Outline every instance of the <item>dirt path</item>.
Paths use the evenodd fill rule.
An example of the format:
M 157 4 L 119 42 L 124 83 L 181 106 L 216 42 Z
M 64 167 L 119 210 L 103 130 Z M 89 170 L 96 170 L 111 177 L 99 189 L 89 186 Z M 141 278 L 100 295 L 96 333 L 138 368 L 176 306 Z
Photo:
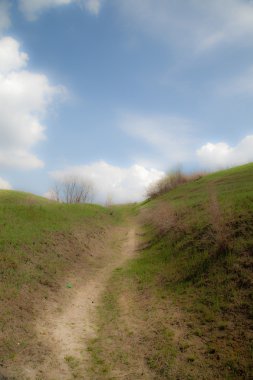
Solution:
M 49 350 L 41 362 L 39 358 L 37 362 L 33 360 L 28 364 L 25 365 L 24 372 L 25 378 L 31 380 L 52 380 L 89 379 L 87 369 L 89 362 L 89 356 L 87 352 L 87 342 L 96 336 L 95 311 L 101 295 L 114 269 L 120 266 L 134 254 L 135 248 L 135 228 L 118 230 L 112 235 L 115 245 L 111 244 L 111 249 L 107 248 L 106 258 L 82 278 L 71 278 L 67 280 L 72 284 L 72 288 L 66 290 L 63 299 L 58 299 L 48 302 L 43 305 L 43 313 L 37 321 L 36 326 L 39 344 L 47 346 Z

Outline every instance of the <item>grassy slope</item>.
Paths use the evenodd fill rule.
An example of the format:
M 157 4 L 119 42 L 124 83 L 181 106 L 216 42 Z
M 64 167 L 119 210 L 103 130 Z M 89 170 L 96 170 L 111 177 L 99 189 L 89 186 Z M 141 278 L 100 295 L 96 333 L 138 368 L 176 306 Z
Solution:
M 252 379 L 252 297 L 253 207 L 253 164 L 243 166 L 213 174 L 191 183 L 186 184 L 170 192 L 157 200 L 147 202 L 141 206 L 141 220 L 145 227 L 140 238 L 143 244 L 140 255 L 125 268 L 117 271 L 112 279 L 104 296 L 103 305 L 100 311 L 100 327 L 99 338 L 91 343 L 90 348 L 94 364 L 92 369 L 97 379 L 116 379 L 130 367 L 129 378 L 180 379 Z M 148 369 L 152 371 L 153 375 L 148 374 Z M 130 319 L 124 316 L 131 315 Z
M 140 205 L 142 232 L 138 235 L 142 243 L 139 255 L 125 268 L 119 268 L 109 283 L 100 308 L 99 331 L 98 338 L 91 342 L 89 349 L 92 357 L 91 378 L 102 379 L 117 379 L 124 375 L 126 379 L 214 379 L 250 379 L 252 375 L 252 297 L 253 203 L 253 164 L 210 175 L 198 181 L 184 185 L 156 200 Z M 50 292 L 56 292 L 68 272 L 77 270 L 81 262 L 84 266 L 89 249 L 89 241 L 104 236 L 105 226 L 119 223 L 125 218 L 133 217 L 137 207 L 115 207 L 110 210 L 94 205 L 72 206 L 60 205 L 32 195 L 6 191 L 0 191 L 0 363 L 15 357 L 19 351 L 26 349 L 33 338 L 32 322 L 40 299 L 47 298 Z M 79 239 L 80 230 L 86 234 Z M 82 243 L 87 235 L 87 246 Z
M 33 338 L 32 324 L 38 305 L 43 298 L 47 298 L 50 292 L 57 292 L 68 273 L 72 270 L 78 271 L 78 267 L 85 264 L 89 255 L 89 242 L 93 239 L 100 239 L 104 237 L 105 227 L 109 227 L 115 221 L 109 210 L 99 206 L 91 205 L 61 205 L 33 195 L 11 191 L 0 191 L 0 324 L 0 365 L 13 358 L 21 351 L 28 348 Z

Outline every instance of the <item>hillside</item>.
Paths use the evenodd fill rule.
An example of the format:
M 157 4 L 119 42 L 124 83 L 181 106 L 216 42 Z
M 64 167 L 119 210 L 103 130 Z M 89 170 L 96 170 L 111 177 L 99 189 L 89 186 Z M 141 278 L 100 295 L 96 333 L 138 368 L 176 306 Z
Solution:
M 37 360 L 42 360 L 48 350 L 38 339 L 35 327 L 36 319 L 45 309 L 47 301 L 51 301 L 59 297 L 64 298 L 71 287 L 75 287 L 77 280 L 83 276 L 87 277 L 94 268 L 97 261 L 105 263 L 104 252 L 111 239 L 111 231 L 116 219 L 108 209 L 94 205 L 61 205 L 33 195 L 11 191 L 0 191 L 0 336 L 0 373 L 14 375 L 19 379 L 24 378 L 21 369 L 26 359 Z
M 119 374 L 126 371 L 130 363 L 136 379 L 149 378 L 160 379 L 251 379 L 253 375 L 252 370 L 252 322 L 253 314 L 252 303 L 253 203 L 253 164 L 244 166 L 212 174 L 177 188 L 159 198 L 143 203 L 140 207 L 140 221 L 141 229 L 139 235 L 141 243 L 138 257 L 127 266 L 115 274 L 105 294 L 103 306 L 100 310 L 100 339 L 91 344 L 91 350 L 102 354 L 94 363 L 94 372 L 100 359 L 103 364 L 100 371 L 95 372 L 98 379 L 111 379 L 101 373 L 116 374 L 115 379 L 120 378 Z M 105 347 L 109 344 L 113 345 L 110 353 L 106 355 Z M 144 371 L 145 365 L 150 370 L 151 374 Z
M 253 163 L 209 175 L 180 186 L 162 196 L 136 205 L 114 206 L 109 208 L 93 205 L 66 205 L 48 201 L 30 194 L 7 191 L 0 192 L 0 373 L 7 379 L 39 379 L 43 380 L 86 379 L 106 380 L 123 378 L 128 380 L 149 379 L 251 379 L 253 375 L 252 363 L 253 313 L 252 305 L 253 227 Z

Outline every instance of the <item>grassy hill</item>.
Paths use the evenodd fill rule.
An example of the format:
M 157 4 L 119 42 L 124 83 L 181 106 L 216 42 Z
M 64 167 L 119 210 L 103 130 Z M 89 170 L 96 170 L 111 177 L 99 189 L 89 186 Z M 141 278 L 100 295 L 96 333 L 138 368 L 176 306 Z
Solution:
M 105 239 L 107 230 L 113 224 L 113 217 L 107 209 L 94 205 L 63 205 L 29 194 L 12 191 L 0 191 L 0 325 L 0 365 L 15 358 L 21 352 L 29 348 L 34 337 L 33 322 L 42 300 L 48 298 L 50 293 L 57 293 L 60 288 L 65 285 L 65 280 L 70 273 L 75 272 L 77 276 L 81 266 L 89 268 L 92 252 L 95 243 Z
M 45 348 L 39 347 L 34 328 L 36 317 L 41 311 L 41 303 L 48 299 L 56 300 L 63 289 L 69 288 L 68 277 L 86 279 L 90 273 L 95 277 L 97 263 L 103 268 L 103 252 L 116 255 L 124 244 L 124 233 L 117 234 L 117 229 L 124 221 L 128 221 L 130 229 L 137 228 L 138 248 L 135 258 L 115 270 L 104 291 L 102 299 L 98 305 L 97 336 L 89 341 L 88 348 L 90 358 L 89 373 L 91 379 L 109 380 L 122 378 L 135 379 L 253 379 L 253 337 L 253 295 L 252 291 L 253 243 L 253 163 L 209 175 L 182 185 L 161 196 L 138 205 L 114 206 L 109 208 L 93 205 L 67 205 L 55 203 L 33 195 L 11 191 L 0 191 L 0 365 L 10 369 L 13 361 L 17 367 L 19 354 L 36 356 L 37 349 L 41 351 L 37 358 L 48 356 Z
M 129 263 L 128 268 L 122 268 L 115 273 L 105 293 L 102 307 L 100 309 L 100 338 L 90 343 L 90 349 L 94 363 L 93 367 L 94 375 L 97 379 L 117 379 L 119 375 L 112 376 L 115 366 L 125 372 L 130 362 L 136 379 L 150 378 L 161 379 L 252 379 L 253 329 L 252 257 L 253 249 L 253 163 L 209 175 L 181 186 L 156 199 L 144 202 L 139 208 L 141 229 L 139 235 L 141 243 L 137 258 Z M 155 376 L 145 377 L 143 369 L 144 363 Z M 109 344 L 111 352 L 105 354 Z

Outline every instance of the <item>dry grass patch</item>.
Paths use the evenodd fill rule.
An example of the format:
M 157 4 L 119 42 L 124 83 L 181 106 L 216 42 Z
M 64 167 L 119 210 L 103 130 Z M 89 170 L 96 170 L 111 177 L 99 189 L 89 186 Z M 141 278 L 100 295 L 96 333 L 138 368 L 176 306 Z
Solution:
M 99 331 L 98 338 L 90 343 L 89 349 L 93 360 L 93 366 L 91 370 L 91 377 L 100 380 L 119 379 L 123 378 L 128 380 L 137 379 L 155 380 L 174 379 L 204 379 L 221 378 L 206 355 L 207 348 L 204 339 L 200 336 L 192 332 L 192 325 L 188 316 L 167 297 L 163 296 L 158 297 L 153 290 L 138 287 L 138 283 L 134 282 L 127 276 L 123 269 L 120 273 L 116 273 L 105 293 L 103 303 L 100 310 Z
M 202 178 L 207 173 L 202 172 L 189 174 L 183 173 L 180 169 L 170 173 L 152 185 L 150 187 L 147 191 L 147 197 L 153 199 L 158 197 L 169 192 L 170 191 L 184 184 L 189 182 L 196 181 Z

